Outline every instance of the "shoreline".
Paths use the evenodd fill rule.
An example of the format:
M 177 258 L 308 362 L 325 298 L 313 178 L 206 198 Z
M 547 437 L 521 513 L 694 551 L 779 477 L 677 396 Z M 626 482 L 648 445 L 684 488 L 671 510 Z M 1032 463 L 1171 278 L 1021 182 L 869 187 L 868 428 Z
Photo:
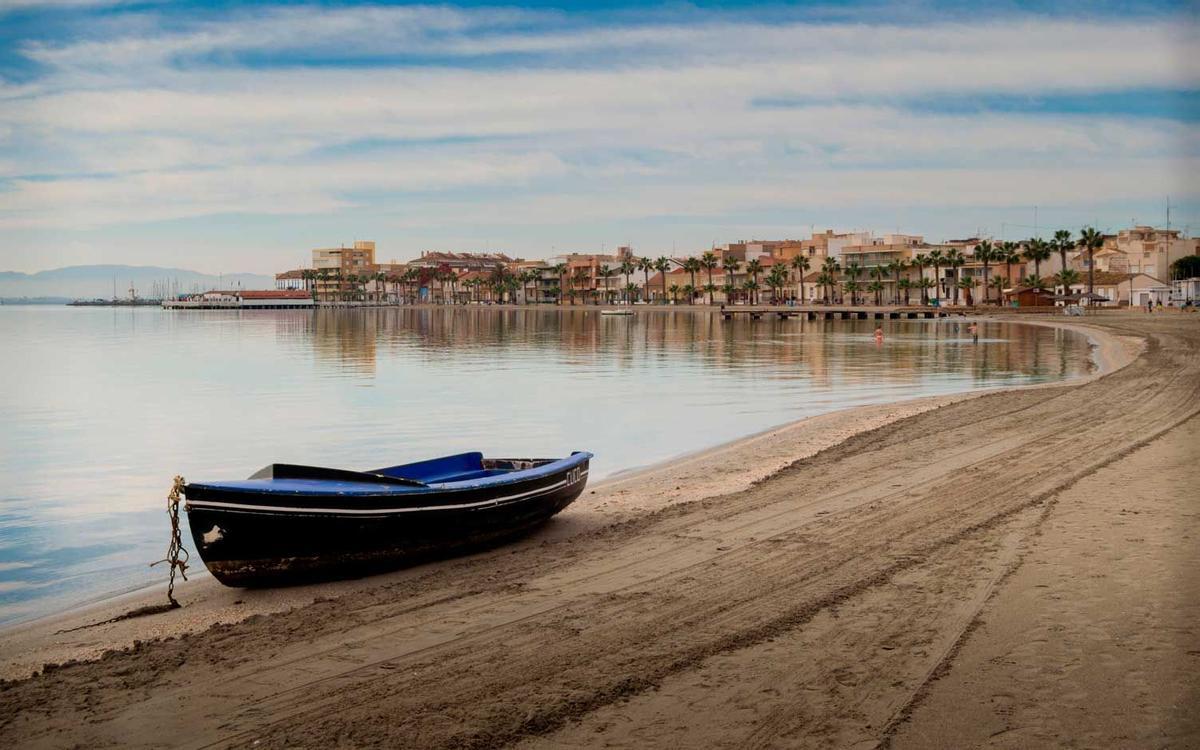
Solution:
M 0 682 L 0 736 L 15 746 L 374 746 L 431 748 L 692 747 L 708 746 L 959 747 L 986 744 L 1129 744 L 1131 733 L 1191 747 L 1200 736 L 1191 706 L 1198 684 L 1189 657 L 1200 650 L 1194 550 L 1184 542 L 1200 532 L 1194 497 L 1194 448 L 1200 417 L 1200 329 L 1185 317 L 1118 314 L 1087 322 L 1092 339 L 1107 348 L 1098 371 L 1065 387 L 1049 384 L 976 395 L 859 433 L 799 458 L 749 486 L 704 499 L 701 490 L 746 480 L 738 472 L 769 470 L 764 449 L 795 441 L 758 438 L 709 462 L 728 472 L 692 478 L 686 497 L 663 475 L 597 487 L 597 512 L 566 513 L 531 540 L 348 587 L 288 610 L 102 653 L 101 658 L 48 667 L 31 679 Z M 87 634 L 96 646 L 112 641 L 112 625 Z
M 1076 320 L 1029 320 L 987 316 L 991 322 L 1028 323 L 1071 330 L 1085 336 L 1092 347 L 1093 372 L 1056 382 L 973 390 L 841 409 L 796 420 L 648 465 L 618 472 L 591 485 L 580 499 L 544 528 L 498 550 L 513 550 L 576 536 L 684 502 L 741 492 L 798 462 L 868 432 L 923 413 L 997 393 L 1081 385 L 1111 373 L 1131 363 L 1141 351 L 1141 344 Z M 141 588 L 26 621 L 0 627 L 0 679 L 19 679 L 35 672 L 44 665 L 96 659 L 108 651 L 132 648 L 138 642 L 179 637 L 254 617 L 286 611 L 318 601 L 419 577 L 430 568 L 452 561 L 442 560 L 366 578 L 261 590 L 227 589 L 208 575 L 195 555 L 192 562 L 203 574 L 176 587 L 183 609 L 162 614 L 110 623 L 104 622 L 137 608 L 162 603 L 166 584 Z M 495 549 L 471 555 L 469 559 L 499 554 Z

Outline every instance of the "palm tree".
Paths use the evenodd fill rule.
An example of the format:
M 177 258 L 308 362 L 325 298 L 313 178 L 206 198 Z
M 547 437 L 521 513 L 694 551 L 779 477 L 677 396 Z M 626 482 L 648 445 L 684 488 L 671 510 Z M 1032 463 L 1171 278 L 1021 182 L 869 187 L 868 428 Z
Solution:
M 581 290 L 586 291 L 590 275 L 589 271 L 586 267 L 581 267 L 576 269 L 574 276 L 571 280 L 571 289 L 569 293 L 574 304 L 575 295 Z
M 1063 287 L 1063 294 L 1069 294 L 1071 286 L 1078 283 L 1080 276 L 1075 269 L 1065 268 L 1053 276 L 1056 285 Z
M 898 293 L 903 292 L 903 304 L 908 307 L 909 304 L 909 291 L 914 285 L 913 281 L 907 277 L 903 277 L 897 283 Z
M 1027 242 L 1023 254 L 1026 259 L 1034 262 L 1034 276 L 1040 277 L 1040 263 L 1048 259 L 1052 252 L 1050 246 L 1043 240 L 1039 238 L 1032 238 Z
M 952 281 L 953 287 L 953 299 L 952 304 L 958 306 L 958 295 L 959 269 L 965 262 L 965 258 L 957 248 L 953 248 L 946 253 L 944 261 L 947 266 L 952 269 L 953 275 Z
M 718 267 L 718 260 L 715 252 L 711 251 L 704 252 L 700 259 L 700 266 L 706 270 L 708 280 L 704 290 L 708 293 L 710 307 L 714 303 L 713 294 L 715 287 L 713 283 L 713 271 Z
M 804 277 L 806 272 L 810 269 L 811 265 L 809 258 L 802 254 L 796 256 L 791 259 L 790 264 L 791 269 L 797 271 L 799 276 L 799 281 L 800 301 L 801 305 L 805 304 Z
M 667 274 L 670 268 L 671 264 L 670 260 L 667 257 L 663 256 L 657 259 L 654 263 L 654 267 L 662 276 L 662 284 L 664 300 L 664 304 L 666 302 L 667 288 Z
M 828 304 L 830 300 L 829 288 L 834 282 L 834 278 L 831 273 L 823 270 L 824 271 L 819 272 L 816 278 L 816 283 L 821 287 L 823 299 L 826 304 Z
M 636 284 L 631 282 L 626 284 L 624 290 L 627 302 L 632 301 L 633 297 L 637 290 Z
M 831 257 L 827 257 L 822 264 L 822 273 L 824 277 L 822 284 L 826 289 L 826 304 L 831 303 L 833 296 L 833 291 L 836 287 L 838 274 L 841 270 L 837 258 Z
M 928 301 L 929 297 L 929 290 L 936 288 L 937 282 L 932 279 L 922 276 L 918 281 L 918 285 L 922 291 L 922 296 L 924 300 Z
M 388 274 L 381 272 L 377 272 L 375 275 L 376 282 L 381 285 L 380 288 L 382 290 L 379 295 L 378 300 L 381 304 L 386 300 L 387 288 Z
M 928 256 L 928 261 L 934 270 L 934 278 L 935 284 L 933 288 L 934 292 L 934 298 L 940 301 L 941 295 L 942 280 L 940 276 L 940 269 L 944 261 L 944 255 L 940 249 L 933 249 Z
M 973 306 L 973 298 L 970 293 L 977 284 L 977 280 L 971 277 L 964 277 L 956 281 L 956 286 L 964 291 L 966 300 L 968 305 Z
M 859 284 L 858 279 L 863 273 L 863 268 L 856 263 L 848 263 L 845 268 L 845 272 L 853 286 L 852 288 L 849 283 L 843 285 L 847 291 L 852 291 L 849 304 L 857 304 L 858 302 L 854 292 L 861 291 L 861 284 Z
M 1044 288 L 1045 284 L 1045 280 L 1034 274 L 1023 277 L 1020 283 L 1024 286 L 1040 290 Z
M 726 257 L 723 261 L 722 265 L 725 271 L 726 279 L 726 287 L 731 287 L 736 290 L 736 287 L 733 282 L 734 276 L 740 269 L 741 264 L 740 261 L 732 257 Z M 732 299 L 727 293 L 727 299 L 732 305 Z
M 1071 239 L 1071 233 L 1069 230 L 1061 229 L 1055 232 L 1052 242 L 1054 248 L 1060 256 L 1061 270 L 1068 270 L 1066 253 L 1075 245 Z
M 869 272 L 872 280 L 867 286 L 867 290 L 873 292 L 875 297 L 875 306 L 881 306 L 881 294 L 884 287 L 881 280 L 887 273 L 887 268 L 879 266 L 872 266 Z
M 755 299 L 755 293 L 759 286 L 756 280 L 748 278 L 743 282 L 743 287 L 746 292 L 747 298 L 749 300 Z M 749 304 L 753 304 L 752 300 Z
M 758 290 L 758 275 L 762 272 L 763 268 L 761 263 L 758 259 L 754 259 L 747 262 L 746 269 L 747 272 L 755 283 L 753 289 Z M 751 304 L 757 304 L 757 295 L 752 295 L 750 300 Z
M 647 257 L 644 257 L 637 260 L 637 266 L 638 270 L 642 270 L 644 274 L 644 284 L 642 294 L 644 302 L 649 302 L 650 289 L 649 288 L 649 272 L 655 269 L 655 262 Z
M 619 271 L 624 277 L 625 282 L 622 288 L 625 295 L 625 300 L 626 304 L 631 303 L 633 297 L 629 294 L 630 288 L 635 288 L 630 281 L 630 275 L 637 269 L 637 265 L 630 259 L 626 258 L 619 264 Z
M 703 269 L 699 259 L 694 257 L 690 257 L 681 262 L 675 261 L 682 268 L 690 274 L 690 285 L 694 290 L 696 287 L 696 273 Z M 693 298 L 689 297 L 688 303 L 693 305 Z
M 867 284 L 867 290 L 874 293 L 877 306 L 881 305 L 880 297 L 884 287 L 882 282 L 876 279 Z
M 894 303 L 899 303 L 900 286 L 900 274 L 907 268 L 907 263 L 902 259 L 896 259 L 887 264 L 885 268 L 889 275 L 893 277 L 896 284 Z
M 990 301 L 988 289 L 989 279 L 989 266 L 992 261 L 997 259 L 998 251 L 992 243 L 988 240 L 982 240 L 974 249 L 974 258 L 983 264 L 983 283 L 985 286 L 985 303 Z
M 611 303 L 609 292 L 609 279 L 617 272 L 605 263 L 599 267 L 599 274 L 604 282 L 604 296 L 607 303 Z
M 565 263 L 558 263 L 553 268 L 553 270 L 558 279 L 559 294 L 557 297 L 557 304 L 562 305 L 561 291 L 566 288 L 565 277 L 569 266 Z
M 694 303 L 693 301 L 696 294 L 696 287 L 689 283 L 683 286 L 682 293 L 687 297 L 689 305 Z
M 728 281 L 720 288 L 725 295 L 726 301 L 732 305 L 737 291 L 736 285 Z
M 778 304 L 782 295 L 782 290 L 786 285 L 789 272 L 781 265 L 775 265 L 767 275 L 766 279 L 768 286 L 771 290 L 773 303 Z
M 1006 284 L 1006 279 L 997 275 L 990 280 L 989 285 L 997 290 L 997 304 L 999 305 L 1003 303 L 1002 294 Z
M 922 297 L 922 305 L 928 304 L 926 287 L 919 282 L 924 279 L 923 270 L 929 263 L 929 259 L 927 255 L 918 253 L 914 257 L 911 262 L 912 267 L 917 270 L 917 279 L 913 286 L 921 289 Z
M 848 306 L 855 303 L 856 293 L 861 289 L 861 285 L 857 280 L 851 279 L 842 283 L 847 294 L 846 300 Z
M 1102 233 L 1091 227 L 1086 227 L 1081 230 L 1081 238 L 1077 241 L 1077 245 L 1087 251 L 1088 255 L 1088 292 L 1089 296 L 1094 294 L 1094 253 L 1103 246 L 1104 239 Z
M 1019 251 L 1019 247 L 1016 243 L 1005 241 L 1000 246 L 997 260 L 1003 262 L 1006 267 L 1006 276 L 1010 283 L 1014 282 L 1012 270 L 1012 265 L 1021 262 L 1021 256 Z
M 677 296 L 681 290 L 681 287 L 677 284 L 671 284 L 669 288 L 671 301 L 672 304 L 677 304 Z

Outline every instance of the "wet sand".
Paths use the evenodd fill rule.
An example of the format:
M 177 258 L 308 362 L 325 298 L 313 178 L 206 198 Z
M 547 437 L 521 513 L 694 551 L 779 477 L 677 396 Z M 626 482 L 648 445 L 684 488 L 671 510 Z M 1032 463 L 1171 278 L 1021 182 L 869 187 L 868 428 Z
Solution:
M 54 636 L 46 623 L 4 633 L 0 654 L 6 673 L 19 677 L 44 660 L 89 659 L 0 686 L 0 740 L 21 745 L 180 745 L 491 747 L 507 744 L 558 746 L 977 746 L 1013 735 L 1012 746 L 1130 744 L 1114 733 L 1134 725 L 1156 728 L 1155 746 L 1196 744 L 1196 727 L 1168 703 L 1195 697 L 1196 622 L 1196 568 L 1179 548 L 1200 531 L 1195 500 L 1166 489 L 1185 490 L 1200 396 L 1200 317 L 1107 312 L 1084 322 L 1119 336 L 1146 337 L 1145 350 L 1131 364 L 1085 383 L 897 405 L 856 417 L 834 414 L 714 450 L 685 466 L 613 479 L 531 539 L 495 551 L 361 581 L 277 592 L 237 592 L 204 581 L 184 587 L 184 611 Z M 1151 455 L 1158 493 L 1135 481 L 1121 490 L 1127 508 L 1156 507 L 1128 539 L 1093 521 L 1101 509 L 1070 499 L 1097 481 L 1089 495 L 1110 503 L 1116 492 L 1104 471 L 1127 477 L 1139 455 Z M 1175 677 L 1133 696 L 1108 685 L 1099 699 L 1087 687 L 1096 670 L 1072 668 L 1095 657 L 1103 675 L 1150 673 L 1155 663 L 1174 663 Z M 1129 647 L 1113 647 L 1093 621 L 1125 597 L 1146 616 L 1128 625 Z M 1013 632 L 1047 636 L 1007 656 L 1013 667 L 977 670 Z M 1023 577 L 1041 553 L 1058 559 L 1050 594 Z M 997 713 L 993 696 L 1008 692 L 1031 698 L 1042 697 Z M 1109 337 L 1107 354 L 1117 362 L 1134 351 Z M 1121 722 L 1085 721 L 1105 709 L 1120 710 Z M 1157 575 L 1157 589 L 1137 585 L 1144 575 Z M 973 718 L 946 722 L 947 711 Z M 713 471 L 697 484 L 700 464 Z

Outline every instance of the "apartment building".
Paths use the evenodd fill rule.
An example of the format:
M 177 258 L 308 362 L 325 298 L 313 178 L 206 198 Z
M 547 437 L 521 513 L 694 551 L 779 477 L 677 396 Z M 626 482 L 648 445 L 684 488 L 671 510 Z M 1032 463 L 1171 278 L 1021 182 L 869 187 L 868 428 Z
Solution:
M 347 279 L 352 275 L 365 275 L 372 272 L 375 261 L 375 241 L 355 241 L 351 247 L 323 248 L 311 250 L 312 268 L 318 272 L 326 271 L 326 278 L 316 278 L 315 285 L 319 295 L 349 291 L 352 285 Z
M 1097 270 L 1102 272 L 1143 274 L 1165 280 L 1169 275 L 1170 264 L 1182 257 L 1200 252 L 1200 239 L 1183 237 L 1179 230 L 1159 229 L 1148 226 L 1137 226 L 1121 230 L 1117 234 L 1105 236 L 1104 246 L 1094 254 Z M 1077 256 L 1079 267 L 1086 272 L 1087 256 L 1084 251 Z

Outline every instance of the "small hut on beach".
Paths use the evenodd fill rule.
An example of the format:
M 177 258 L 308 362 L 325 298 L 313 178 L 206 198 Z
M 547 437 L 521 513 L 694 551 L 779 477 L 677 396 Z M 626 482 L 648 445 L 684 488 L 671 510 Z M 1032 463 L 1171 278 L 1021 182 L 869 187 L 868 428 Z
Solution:
M 1033 287 L 1020 287 L 1003 291 L 1005 304 L 1025 307 L 1053 306 L 1055 302 L 1055 295 L 1047 290 Z

